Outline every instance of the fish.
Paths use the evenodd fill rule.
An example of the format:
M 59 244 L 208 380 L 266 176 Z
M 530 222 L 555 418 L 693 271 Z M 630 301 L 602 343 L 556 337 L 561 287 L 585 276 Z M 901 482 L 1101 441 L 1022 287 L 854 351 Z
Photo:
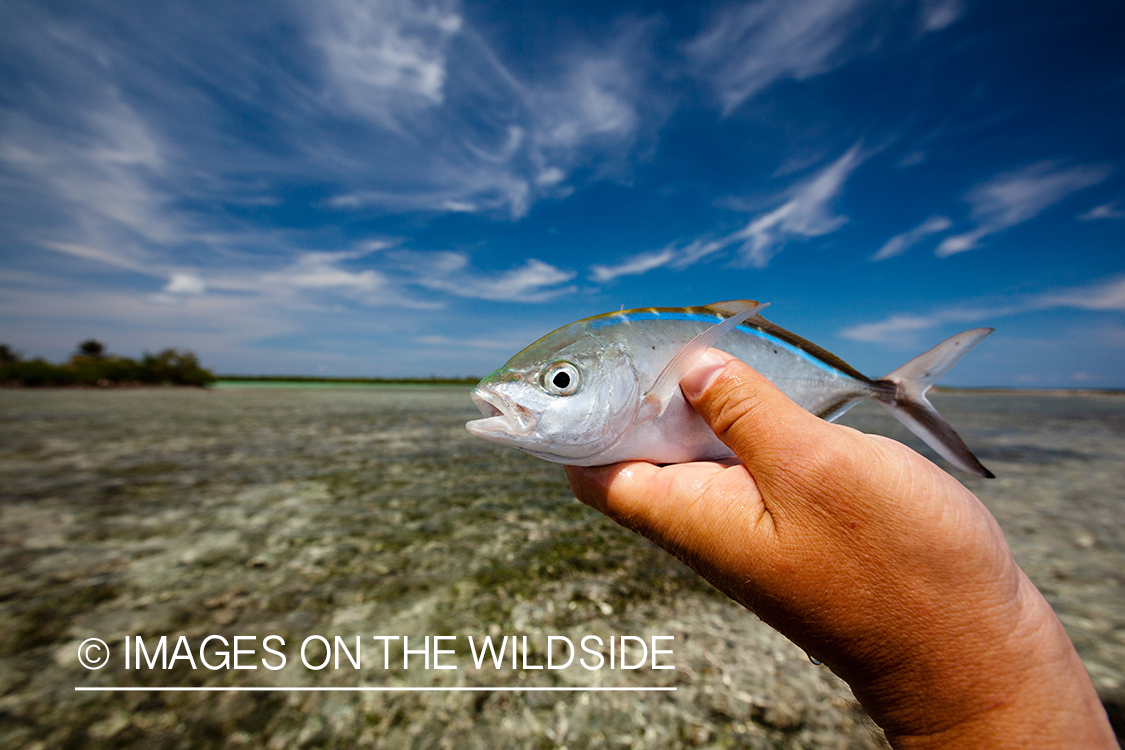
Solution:
M 548 461 L 575 466 L 600 466 L 636 459 L 662 464 L 731 459 L 735 456 L 684 398 L 678 382 L 712 345 L 744 361 L 806 410 L 830 422 L 863 400 L 874 399 L 951 464 L 974 476 L 993 477 L 925 396 L 934 383 L 995 329 L 977 328 L 956 334 L 879 379 L 870 379 L 835 355 L 769 321 L 759 313 L 768 305 L 751 300 L 734 300 L 693 307 L 625 309 L 579 320 L 543 336 L 480 381 L 470 396 L 483 417 L 466 423 L 473 436 L 521 450 Z

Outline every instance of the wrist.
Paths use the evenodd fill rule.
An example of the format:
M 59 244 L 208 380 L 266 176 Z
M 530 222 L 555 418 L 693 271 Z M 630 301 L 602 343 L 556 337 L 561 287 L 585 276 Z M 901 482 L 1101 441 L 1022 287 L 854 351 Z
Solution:
M 1019 612 L 1013 626 L 1004 627 L 1004 618 L 978 624 L 983 638 L 968 639 L 963 649 L 958 642 L 946 643 L 950 647 L 927 656 L 936 661 L 925 668 L 910 670 L 875 687 L 867 703 L 857 689 L 857 697 L 868 707 L 894 747 L 915 750 L 934 748 L 1117 748 L 1111 727 L 1087 673 L 1063 627 L 1042 596 L 1021 572 Z

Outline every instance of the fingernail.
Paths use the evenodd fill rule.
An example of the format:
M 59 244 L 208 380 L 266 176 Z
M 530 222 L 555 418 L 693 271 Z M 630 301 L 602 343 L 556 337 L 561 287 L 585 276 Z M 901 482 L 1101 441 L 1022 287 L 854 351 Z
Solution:
M 684 393 L 690 397 L 698 396 L 709 386 L 726 365 L 728 359 L 715 350 L 709 350 L 702 355 L 697 363 L 685 374 L 680 384 Z

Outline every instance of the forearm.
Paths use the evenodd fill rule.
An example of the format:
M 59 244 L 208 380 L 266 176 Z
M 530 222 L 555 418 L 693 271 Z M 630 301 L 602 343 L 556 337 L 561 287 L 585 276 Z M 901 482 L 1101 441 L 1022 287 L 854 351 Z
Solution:
M 1024 605 L 1017 631 L 960 649 L 955 642 L 934 650 L 929 658 L 948 662 L 934 665 L 924 688 L 893 673 L 876 685 L 853 685 L 860 700 L 885 730 L 892 746 L 908 750 L 988 748 L 992 749 L 1029 748 L 1092 750 L 1118 747 L 1102 705 L 1078 655 L 1053 611 L 1032 584 L 1021 574 Z M 986 631 L 996 623 L 980 622 L 979 629 Z

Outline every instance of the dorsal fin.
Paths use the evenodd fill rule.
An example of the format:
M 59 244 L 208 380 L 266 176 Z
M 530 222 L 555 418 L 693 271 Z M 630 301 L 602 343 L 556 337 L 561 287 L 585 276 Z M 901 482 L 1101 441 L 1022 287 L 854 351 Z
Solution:
M 753 300 L 732 300 L 717 302 L 702 306 L 702 309 L 709 310 L 721 315 L 725 318 L 733 316 L 753 307 L 758 307 L 762 304 Z
M 793 345 L 834 368 L 861 381 L 868 381 L 869 379 L 850 365 L 835 355 L 821 347 L 759 316 L 752 315 L 742 325 L 747 325 L 774 336 Z M 725 317 L 731 317 L 759 304 L 752 300 L 733 300 L 713 303 L 702 307 L 701 309 L 709 310 Z

